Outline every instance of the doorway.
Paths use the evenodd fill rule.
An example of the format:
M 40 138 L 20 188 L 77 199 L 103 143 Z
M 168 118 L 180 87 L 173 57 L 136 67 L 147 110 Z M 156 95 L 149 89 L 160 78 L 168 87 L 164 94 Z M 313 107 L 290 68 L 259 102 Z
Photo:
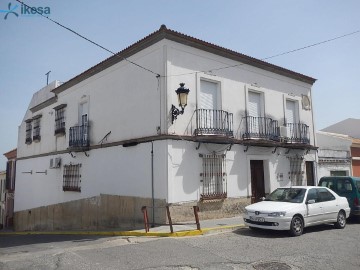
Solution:
M 265 193 L 264 172 L 264 165 L 263 160 L 250 160 L 251 181 L 251 203 L 254 203 L 260 201 L 260 198 L 265 197 Z
M 306 161 L 306 172 L 307 182 L 307 186 L 315 186 L 314 175 L 314 162 L 310 161 Z

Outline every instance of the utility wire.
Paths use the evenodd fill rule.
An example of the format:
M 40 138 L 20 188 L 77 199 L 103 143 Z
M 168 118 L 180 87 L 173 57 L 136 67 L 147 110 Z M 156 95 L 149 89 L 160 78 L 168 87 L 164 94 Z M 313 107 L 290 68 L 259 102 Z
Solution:
M 221 70 L 229 68 L 238 67 L 246 64 L 245 63 L 210 69 L 211 70 L 206 70 L 179 74 L 163 76 L 126 58 L 125 57 L 121 57 L 116 53 L 89 39 L 77 32 L 68 27 L 67 27 L 60 23 L 46 16 L 19 0 L 14 0 L 33 10 L 38 14 L 43 17 L 78 36 L 85 40 L 106 51 L 138 67 L 155 75 L 157 78 L 162 77 L 171 77 L 188 75 L 200 73 L 210 73 L 214 71 Z M 356 31 L 339 36 L 326 40 L 302 47 L 271 56 L 259 59 L 262 61 L 292 53 L 312 47 L 316 46 L 333 41 L 339 39 L 360 33 L 360 29 Z
M 288 51 L 279 54 L 259 59 L 262 61 L 288 54 L 292 53 L 309 48 L 333 41 L 339 39 L 360 33 L 360 30 L 359 30 L 339 36 L 326 40 L 322 41 L 309 45 L 299 48 Z M 194 74 L 201 73 L 210 73 L 214 71 L 237 67 L 245 65 L 245 63 L 241 63 L 239 64 L 231 65 L 223 67 L 215 68 L 208 70 L 199 71 L 186 73 L 171 75 L 166 76 L 166 77 L 177 76 L 181 76 Z
M 45 18 L 76 35 L 102 49 L 136 66 L 144 70 L 152 73 L 158 77 L 161 75 L 157 73 L 132 61 L 124 57 L 121 57 L 116 53 L 112 51 L 93 41 L 77 32 L 68 27 L 67 27 L 60 23 L 48 17 L 37 11 L 38 10 L 34 8 L 34 9 L 23 2 L 19 0 L 15 0 L 20 3 L 26 7 L 30 8 L 32 11 L 36 11 L 36 13 Z

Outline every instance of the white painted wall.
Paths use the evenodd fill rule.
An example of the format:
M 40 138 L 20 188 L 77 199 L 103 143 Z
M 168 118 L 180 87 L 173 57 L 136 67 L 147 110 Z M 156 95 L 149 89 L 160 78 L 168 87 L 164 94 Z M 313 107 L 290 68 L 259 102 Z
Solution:
M 120 146 L 88 150 L 89 158 L 80 152 L 73 158 L 68 154 L 56 154 L 62 158 L 62 164 L 81 163 L 82 181 L 82 192 L 62 192 L 63 169 L 49 169 L 49 159 L 56 156 L 51 152 L 64 151 L 68 148 L 68 136 L 70 127 L 78 124 L 79 105 L 84 102 L 88 102 L 88 115 L 90 123 L 90 137 L 91 145 L 99 145 L 104 136 L 111 131 L 105 143 L 109 143 L 141 137 L 158 135 L 158 126 L 162 133 L 179 134 L 179 140 L 154 141 L 154 166 L 155 198 L 165 199 L 170 203 L 199 200 L 201 189 L 200 176 L 202 160 L 198 155 L 224 149 L 224 145 L 202 144 L 197 151 L 195 143 L 181 140 L 181 135 L 192 135 L 195 128 L 193 114 L 197 106 L 201 78 L 218 82 L 220 86 L 220 108 L 234 114 L 234 123 L 233 127 L 236 138 L 241 138 L 246 107 L 248 91 L 256 91 L 264 94 L 265 115 L 282 123 L 284 116 L 284 105 L 287 98 L 298 101 L 300 121 L 310 126 L 310 133 L 313 129 L 312 113 L 301 108 L 301 95 L 310 95 L 310 85 L 276 74 L 246 65 L 215 71 L 211 74 L 197 73 L 197 71 L 238 64 L 237 62 L 167 40 L 163 40 L 130 57 L 130 60 L 168 77 L 157 79 L 154 75 L 123 61 L 60 93 L 57 102 L 33 114 L 27 110 L 25 120 L 41 113 L 41 141 L 30 145 L 25 145 L 25 122 L 21 123 L 19 131 L 15 211 L 90 197 L 103 193 L 130 196 L 151 197 L 151 142 L 127 148 Z M 287 156 L 304 153 L 291 152 L 285 155 L 285 149 L 278 149 L 276 153 L 272 153 L 273 148 L 250 147 L 246 153 L 242 145 L 235 145 L 226 153 L 228 197 L 251 196 L 250 168 L 250 159 L 264 159 L 266 191 L 270 192 L 277 187 L 291 185 L 288 178 L 289 166 Z M 188 105 L 183 113 L 172 125 L 170 117 L 171 104 L 178 106 L 175 91 L 182 81 L 190 90 Z M 54 136 L 55 114 L 53 108 L 61 104 L 68 104 L 65 110 L 66 136 Z M 314 154 L 309 153 L 305 158 L 314 161 Z M 27 159 L 23 158 L 33 155 L 45 155 Z M 277 180 L 280 173 L 284 176 L 282 181 Z M 311 144 L 314 144 L 313 134 L 310 134 Z M 35 173 L 47 170 L 47 174 Z
M 89 158 L 83 152 L 75 153 L 75 159 L 69 154 L 65 154 L 21 160 L 17 161 L 17 181 L 15 193 L 15 211 L 19 211 L 32 208 L 91 197 L 103 194 L 133 196 L 151 198 L 152 194 L 151 189 L 151 143 L 145 143 L 130 147 L 124 147 L 120 146 L 98 149 L 89 151 Z M 153 143 L 154 157 L 154 176 L 155 198 L 166 199 L 167 194 L 166 171 L 166 154 L 167 145 L 166 141 L 158 141 Z M 62 187 L 63 183 L 63 165 L 70 164 L 81 164 L 81 192 L 63 191 Z M 49 160 L 53 157 L 61 157 L 62 164 L 61 168 L 53 169 L 49 169 Z M 38 173 L 46 171 L 48 174 Z M 26 173 L 32 171 L 32 174 Z

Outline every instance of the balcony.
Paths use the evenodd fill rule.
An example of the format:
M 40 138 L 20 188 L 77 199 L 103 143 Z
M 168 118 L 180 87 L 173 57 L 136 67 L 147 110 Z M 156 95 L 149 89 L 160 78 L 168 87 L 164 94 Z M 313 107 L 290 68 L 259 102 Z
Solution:
M 196 109 L 196 125 L 195 134 L 196 136 L 203 135 L 217 135 L 224 136 L 233 137 L 233 114 L 222 110 L 204 109 Z
M 69 133 L 69 148 L 74 151 L 83 151 L 88 150 L 90 145 L 89 132 L 89 125 L 83 125 L 81 126 L 74 126 L 70 128 Z
M 305 124 L 299 123 L 287 123 L 288 131 L 287 142 L 290 143 L 310 144 L 309 131 L 309 126 Z
M 279 140 L 278 121 L 267 117 L 259 117 L 247 116 L 242 119 L 245 123 L 245 131 L 242 135 L 243 139 L 257 139 L 277 141 Z

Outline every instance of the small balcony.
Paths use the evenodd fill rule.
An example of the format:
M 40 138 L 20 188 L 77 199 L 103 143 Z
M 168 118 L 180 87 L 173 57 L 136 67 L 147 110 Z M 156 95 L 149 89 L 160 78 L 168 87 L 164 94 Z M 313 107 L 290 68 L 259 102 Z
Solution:
M 286 125 L 288 128 L 288 133 L 287 142 L 290 143 L 310 144 L 309 130 L 309 126 L 305 124 L 299 123 L 287 123 Z
M 222 136 L 233 137 L 233 114 L 222 110 L 204 109 L 196 109 L 196 125 L 195 134 L 196 136 L 203 135 L 217 135 Z
M 257 139 L 277 141 L 279 140 L 279 138 L 278 121 L 267 117 L 259 117 L 247 116 L 243 118 L 243 119 L 245 126 L 245 130 L 241 137 L 244 139 Z
M 76 150 L 80 151 L 84 151 L 89 149 L 90 144 L 89 133 L 89 125 L 83 125 L 79 126 L 76 126 L 70 127 L 69 132 L 69 148 L 72 150 L 76 151 Z

